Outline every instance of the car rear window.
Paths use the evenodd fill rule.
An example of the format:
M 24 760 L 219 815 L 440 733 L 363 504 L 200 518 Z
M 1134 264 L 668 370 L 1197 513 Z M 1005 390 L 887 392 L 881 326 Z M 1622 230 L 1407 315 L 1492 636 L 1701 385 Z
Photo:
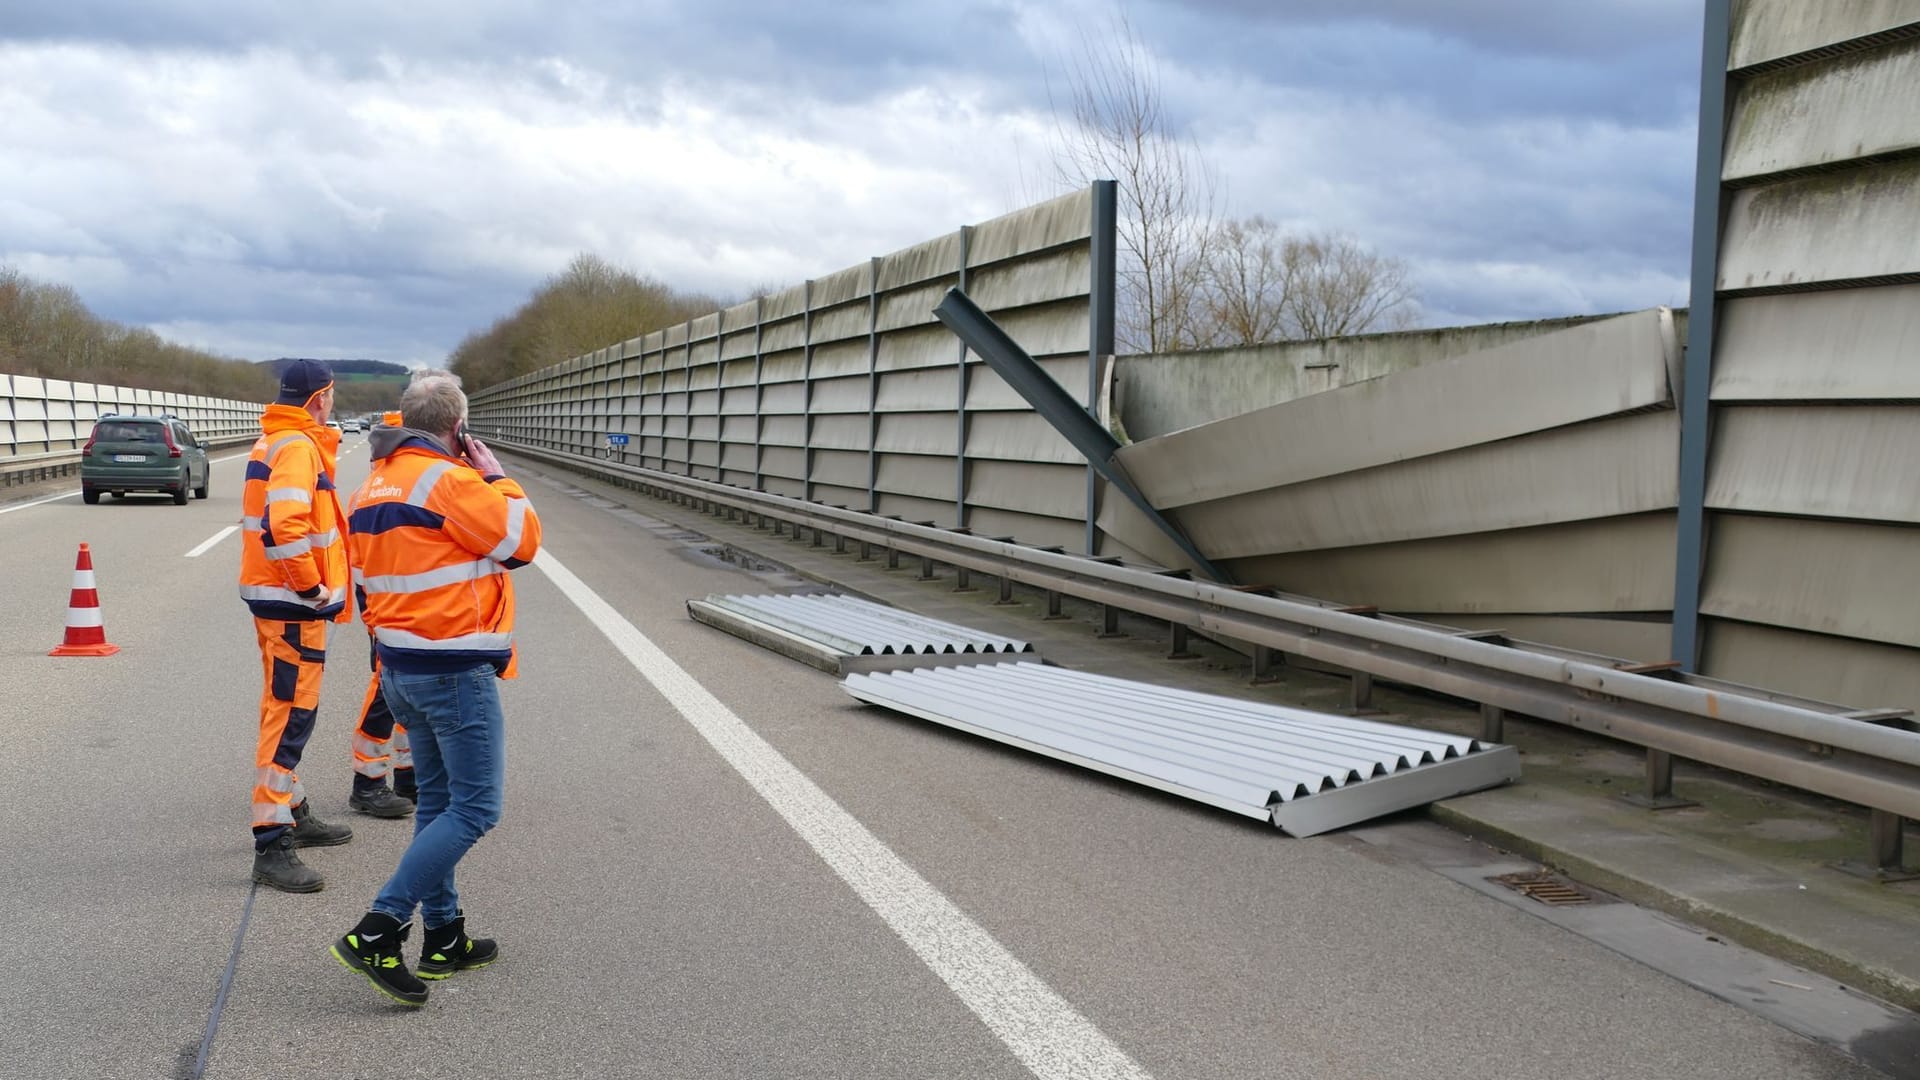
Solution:
M 165 439 L 160 425 L 151 423 L 114 421 L 99 423 L 95 429 L 94 436 L 97 441 L 108 442 L 142 442 L 163 443 Z

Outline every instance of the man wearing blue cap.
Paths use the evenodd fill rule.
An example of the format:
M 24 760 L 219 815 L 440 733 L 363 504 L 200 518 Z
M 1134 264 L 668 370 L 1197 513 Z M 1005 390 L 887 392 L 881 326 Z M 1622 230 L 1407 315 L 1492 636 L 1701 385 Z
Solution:
M 252 801 L 253 880 L 287 892 L 314 892 L 324 887 L 322 876 L 299 860 L 295 848 L 344 844 L 353 837 L 350 827 L 323 822 L 312 814 L 296 770 L 315 722 L 326 655 L 328 623 L 347 621 L 349 577 L 345 523 L 334 487 L 340 431 L 326 426 L 333 406 L 333 376 L 326 363 L 298 358 L 283 367 L 277 400 L 266 407 L 261 418 L 262 434 L 250 453 L 243 492 L 243 531 L 239 592 L 253 613 L 263 665 L 264 684 Z

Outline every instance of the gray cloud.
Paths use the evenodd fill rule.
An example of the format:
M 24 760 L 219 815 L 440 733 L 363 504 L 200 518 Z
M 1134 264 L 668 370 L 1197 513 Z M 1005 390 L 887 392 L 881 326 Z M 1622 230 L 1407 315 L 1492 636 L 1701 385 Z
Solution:
M 0 157 L 0 262 L 74 287 L 102 314 L 238 355 L 361 355 L 428 363 L 514 307 L 577 251 L 592 251 L 685 288 L 725 295 L 816 276 L 1055 193 L 1047 152 L 1046 74 L 1077 27 L 1097 27 L 1104 0 L 984 0 L 936 10 L 873 1 L 817 9 L 743 0 L 564 5 L 434 0 L 397 10 L 357 2 L 304 12 L 243 2 L 183 4 L 76 0 L 20 12 L 0 33 L 0 105 L 8 112 L 9 154 Z M 1685 277 L 1696 47 L 1669 5 L 1630 0 L 1589 7 L 1475 2 L 1155 0 L 1132 13 L 1165 69 L 1167 97 L 1228 181 L 1236 213 L 1259 212 L 1301 228 L 1337 228 L 1413 263 L 1434 321 L 1541 316 L 1669 303 Z

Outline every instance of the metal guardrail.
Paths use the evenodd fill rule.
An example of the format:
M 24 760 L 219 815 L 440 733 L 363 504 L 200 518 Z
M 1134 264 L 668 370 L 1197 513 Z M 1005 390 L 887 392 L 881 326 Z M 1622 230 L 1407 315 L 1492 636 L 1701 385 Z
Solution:
M 1563 650 L 1531 649 L 1473 632 L 1447 629 L 1233 587 L 1187 580 L 1185 576 L 943 529 L 570 454 L 510 445 L 500 449 L 615 479 L 716 512 L 743 513 L 763 524 L 814 530 L 816 543 L 828 536 L 861 544 L 864 559 L 878 546 L 895 566 L 900 555 L 1000 578 L 1004 598 L 1014 582 L 1045 590 L 1057 612 L 1059 595 L 1069 595 L 1105 606 L 1110 626 L 1121 610 L 1168 621 L 1179 643 L 1186 628 L 1254 645 L 1256 668 L 1263 649 L 1332 666 L 1353 676 L 1358 702 L 1374 677 L 1480 703 L 1485 738 L 1498 742 L 1505 712 L 1559 723 L 1645 747 L 1649 754 L 1647 806 L 1672 805 L 1671 759 L 1686 758 L 1872 809 L 1872 856 L 1861 872 L 1885 878 L 1901 868 L 1903 818 L 1920 818 L 1920 733 L 1884 725 L 1910 715 L 1901 709 L 1856 712 L 1717 681 L 1675 678 Z

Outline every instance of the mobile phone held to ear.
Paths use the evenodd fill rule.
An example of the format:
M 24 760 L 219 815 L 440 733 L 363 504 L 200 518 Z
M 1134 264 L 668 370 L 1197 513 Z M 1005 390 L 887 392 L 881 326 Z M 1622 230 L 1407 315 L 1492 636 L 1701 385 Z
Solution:
M 454 433 L 456 445 L 454 449 L 457 454 L 463 458 L 469 456 L 469 445 L 470 435 L 465 422 L 457 423 Z

